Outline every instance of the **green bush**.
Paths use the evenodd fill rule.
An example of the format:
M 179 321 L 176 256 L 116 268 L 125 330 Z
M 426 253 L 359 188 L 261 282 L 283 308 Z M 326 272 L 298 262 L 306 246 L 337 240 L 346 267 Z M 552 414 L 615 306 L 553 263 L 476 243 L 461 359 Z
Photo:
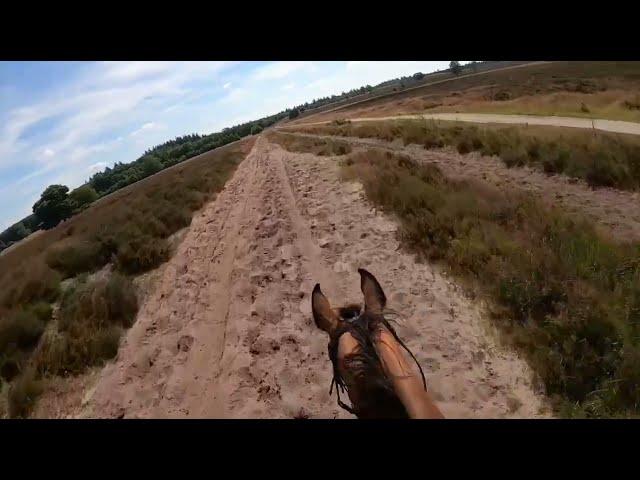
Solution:
M 289 119 L 293 119 L 298 117 L 300 115 L 300 111 L 296 108 L 295 108 L 291 110 L 290 110 L 288 115 Z
M 73 204 L 76 210 L 80 210 L 86 207 L 98 199 L 98 195 L 96 191 L 89 185 L 83 185 L 69 193 L 69 198 Z
M 32 207 L 34 213 L 42 222 L 44 227 L 48 229 L 54 227 L 63 220 L 69 218 L 72 214 L 74 207 L 73 201 L 68 197 L 68 187 L 61 185 L 50 185 L 45 189 L 40 198 Z

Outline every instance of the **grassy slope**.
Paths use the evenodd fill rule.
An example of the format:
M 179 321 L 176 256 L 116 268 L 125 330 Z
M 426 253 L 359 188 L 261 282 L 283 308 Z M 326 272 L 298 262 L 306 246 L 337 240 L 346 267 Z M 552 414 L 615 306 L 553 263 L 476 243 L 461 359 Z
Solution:
M 455 79 L 444 83 L 424 87 L 408 92 L 401 92 L 391 97 L 370 101 L 314 117 L 312 121 L 363 116 L 380 116 L 406 113 L 437 112 L 477 112 L 574 116 L 592 118 L 602 118 L 640 122 L 640 62 L 553 62 L 551 63 L 503 71 L 489 72 L 479 76 Z

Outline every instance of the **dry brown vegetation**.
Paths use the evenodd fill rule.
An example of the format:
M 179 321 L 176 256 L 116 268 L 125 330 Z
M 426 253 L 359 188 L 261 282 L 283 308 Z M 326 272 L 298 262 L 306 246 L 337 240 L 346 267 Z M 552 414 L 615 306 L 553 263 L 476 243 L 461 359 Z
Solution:
M 490 313 L 505 335 L 525 356 L 561 414 L 571 416 L 637 416 L 640 412 L 640 342 L 638 332 L 640 321 L 640 245 L 618 243 L 597 233 L 589 221 L 544 206 L 521 193 L 500 191 L 481 182 L 459 181 L 446 178 L 436 166 L 419 164 L 407 156 L 373 148 L 356 151 L 343 160 L 344 178 L 360 180 L 370 201 L 399 217 L 402 227 L 399 233 L 402 243 L 423 259 L 444 263 L 459 280 L 489 300 Z M 288 142 L 276 136 L 275 140 L 287 148 Z M 302 137 L 296 147 L 301 149 L 305 141 Z
M 460 154 L 477 151 L 485 155 L 495 155 L 501 158 L 508 167 L 528 165 L 550 174 L 559 173 L 586 180 L 593 187 L 603 186 L 631 190 L 640 189 L 640 140 L 636 136 L 586 131 L 578 129 L 531 126 L 527 127 L 490 125 L 480 126 L 442 121 L 410 119 L 404 120 L 358 123 L 334 124 L 300 127 L 301 131 L 326 135 L 333 135 L 388 140 L 401 139 L 404 144 L 419 144 L 428 149 L 454 146 Z
M 455 79 L 439 84 L 429 85 L 407 92 L 401 92 L 390 97 L 375 99 L 315 116 L 311 119 L 302 119 L 299 123 L 346 118 L 385 116 L 406 113 L 462 112 L 547 115 L 570 116 L 635 121 L 640 121 L 640 111 L 636 107 L 640 93 L 640 62 L 551 62 Z
M 276 141 L 285 147 L 288 151 L 296 153 L 305 152 L 309 152 L 319 156 L 324 156 L 343 155 L 351 152 L 351 147 L 349 143 L 338 139 L 320 138 L 314 139 L 306 138 L 302 138 L 294 134 L 290 134 L 271 131 L 266 136 L 272 141 Z
M 56 227 L 18 245 L 0 257 L 0 378 L 6 414 L 13 416 L 27 416 L 39 389 L 42 375 L 64 375 L 80 373 L 86 367 L 100 363 L 116 355 L 121 333 L 133 323 L 137 309 L 136 293 L 129 277 L 156 267 L 169 258 L 171 251 L 168 239 L 171 234 L 190 224 L 192 215 L 221 188 L 250 149 L 256 139 L 249 139 L 217 149 L 163 171 L 100 200 L 81 213 Z M 59 304 L 53 324 L 49 327 L 54 302 Z M 61 280 L 72 277 L 71 285 L 61 288 Z M 87 275 L 109 265 L 106 271 L 96 275 Z

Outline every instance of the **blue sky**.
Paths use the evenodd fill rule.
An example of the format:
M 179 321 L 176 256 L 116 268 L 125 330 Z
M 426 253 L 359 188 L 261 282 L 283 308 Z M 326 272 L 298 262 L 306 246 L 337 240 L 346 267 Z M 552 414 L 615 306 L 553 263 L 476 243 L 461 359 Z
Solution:
M 48 184 L 61 183 L 73 188 L 83 183 L 94 173 L 119 161 L 125 163 L 135 160 L 148 148 L 180 135 L 191 133 L 208 134 L 236 124 L 266 116 L 306 101 L 421 71 L 425 73 L 448 67 L 448 61 L 401 62 L 277 62 L 0 62 L 0 231 L 31 212 L 31 207 Z

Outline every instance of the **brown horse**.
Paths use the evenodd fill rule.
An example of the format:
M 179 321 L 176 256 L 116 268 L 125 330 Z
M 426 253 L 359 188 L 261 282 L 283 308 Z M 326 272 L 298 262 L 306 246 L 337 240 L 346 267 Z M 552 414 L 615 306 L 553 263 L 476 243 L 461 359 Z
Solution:
M 420 376 L 415 373 L 402 351 L 403 347 L 415 362 L 415 358 L 398 337 L 394 329 L 385 318 L 383 312 L 386 305 L 386 297 L 377 279 L 365 269 L 358 269 L 361 279 L 361 289 L 364 296 L 364 310 L 360 305 L 354 304 L 333 310 L 317 283 L 312 291 L 312 311 L 316 326 L 329 334 L 329 356 L 333 366 L 334 375 L 330 392 L 335 384 L 339 405 L 360 418 L 445 418 L 427 392 L 424 376 L 417 360 Z M 351 407 L 342 402 L 339 392 L 346 390 L 351 403 Z

